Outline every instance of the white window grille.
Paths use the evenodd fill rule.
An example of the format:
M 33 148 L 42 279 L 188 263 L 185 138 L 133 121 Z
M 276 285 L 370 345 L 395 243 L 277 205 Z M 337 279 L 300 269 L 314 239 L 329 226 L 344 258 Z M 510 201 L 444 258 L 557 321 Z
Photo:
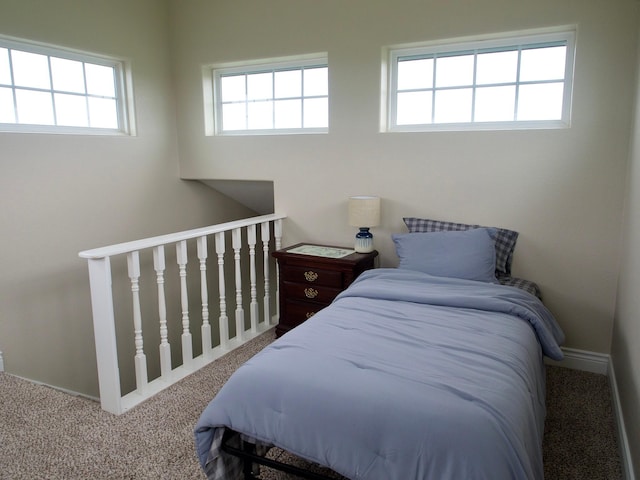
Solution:
M 251 63 L 238 66 L 205 66 L 204 75 L 207 135 L 236 135 L 298 133 L 326 133 L 328 129 L 328 64 L 326 55 L 308 58 L 279 60 L 266 63 Z
M 127 102 L 127 91 L 130 87 L 130 82 L 125 82 L 125 62 L 121 60 L 8 38 L 0 36 L 0 130 L 7 131 L 62 133 L 113 134 L 131 134 L 132 112 Z
M 410 131 L 486 129 L 555 128 L 569 127 L 570 119 L 575 33 L 569 30 L 533 34 L 405 48 L 390 49 L 389 87 L 387 131 Z

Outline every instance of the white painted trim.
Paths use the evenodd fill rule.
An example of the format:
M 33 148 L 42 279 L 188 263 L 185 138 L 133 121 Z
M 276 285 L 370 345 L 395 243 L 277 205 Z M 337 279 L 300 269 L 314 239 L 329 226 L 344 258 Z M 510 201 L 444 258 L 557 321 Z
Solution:
M 625 426 L 622 408 L 620 401 L 619 393 L 613 363 L 609 361 L 608 371 L 607 373 L 609 378 L 612 396 L 612 403 L 618 434 L 618 442 L 620 450 L 623 475 L 623 480 L 636 480 L 633 466 L 631 453 Z
M 1 350 L 0 351 L 0 372 L 4 372 L 4 363 L 3 354 Z
M 268 214 L 205 227 L 142 239 L 99 248 L 79 252 L 79 257 L 87 259 L 98 259 L 155 247 L 161 245 L 176 243 L 183 240 L 187 240 L 223 232 L 251 225 L 255 225 L 267 222 L 276 221 L 286 218 L 286 214 Z
M 57 386 L 51 385 L 46 383 L 16 375 L 12 375 L 12 376 L 33 384 L 50 388 L 72 396 L 74 396 L 90 400 L 95 402 L 100 403 L 100 398 L 92 396 Z
M 567 128 L 571 126 L 571 100 L 573 85 L 573 70 L 575 51 L 576 26 L 567 25 L 543 29 L 522 31 L 453 39 L 447 39 L 387 47 L 388 57 L 384 63 L 389 76 L 383 84 L 388 91 L 387 100 L 388 106 L 381 111 L 388 114 L 388 118 L 381 118 L 383 132 L 471 131 L 484 130 L 513 130 L 542 128 L 546 129 Z M 563 101 L 561 107 L 561 118 L 554 120 L 518 120 L 515 116 L 510 120 L 491 122 L 471 120 L 467 122 L 439 123 L 434 116 L 423 123 L 397 124 L 398 98 L 398 66 L 400 60 L 432 58 L 436 55 L 474 55 L 496 49 L 519 52 L 523 49 L 533 46 L 560 46 L 557 42 L 566 42 L 566 52 L 563 94 Z M 433 95 L 440 88 L 432 84 L 414 90 Z M 512 83 L 516 89 L 515 98 L 516 108 L 518 104 L 517 85 L 521 84 L 519 77 Z M 471 88 L 476 88 L 474 71 L 474 78 Z M 438 67 L 434 64 L 434 69 L 436 76 Z M 430 112 L 435 115 L 433 107 Z
M 60 125 L 55 123 L 48 125 L 37 125 L 19 122 L 19 118 L 15 123 L 0 123 L 0 131 L 4 132 L 91 135 L 136 135 L 130 127 L 134 124 L 132 100 L 133 87 L 124 83 L 131 81 L 131 65 L 127 60 L 50 44 L 31 41 L 9 36 L 0 35 L 0 46 L 15 50 L 72 60 L 100 66 L 114 68 L 114 96 L 110 97 L 116 102 L 118 122 L 119 126 L 115 128 L 106 128 L 87 126 L 79 127 Z M 87 93 L 75 92 L 86 99 L 90 97 Z M 45 88 L 43 89 L 53 95 L 55 90 Z
M 545 357 L 545 363 L 551 365 L 600 374 L 607 375 L 608 369 L 610 362 L 610 356 L 606 354 L 562 347 L 565 358 L 561 361 L 555 361 Z

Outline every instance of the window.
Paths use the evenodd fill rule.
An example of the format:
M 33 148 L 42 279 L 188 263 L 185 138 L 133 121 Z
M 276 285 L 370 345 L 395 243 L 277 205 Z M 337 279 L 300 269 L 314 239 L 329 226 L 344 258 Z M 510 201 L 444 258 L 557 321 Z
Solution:
M 59 133 L 96 133 L 109 134 L 130 133 L 128 113 L 125 100 L 124 65 L 122 61 L 35 44 L 12 40 L 0 36 L 0 130 Z
M 412 131 L 466 129 L 527 128 L 561 128 L 569 125 L 573 62 L 574 33 L 565 31 L 556 33 L 548 33 L 479 41 L 390 50 L 390 87 L 388 131 Z
M 237 135 L 249 134 L 308 133 L 326 133 L 328 129 L 328 69 L 326 56 L 273 62 L 266 64 L 254 64 L 230 67 L 205 67 L 205 105 L 213 104 L 213 108 L 208 107 L 206 112 L 207 134 Z

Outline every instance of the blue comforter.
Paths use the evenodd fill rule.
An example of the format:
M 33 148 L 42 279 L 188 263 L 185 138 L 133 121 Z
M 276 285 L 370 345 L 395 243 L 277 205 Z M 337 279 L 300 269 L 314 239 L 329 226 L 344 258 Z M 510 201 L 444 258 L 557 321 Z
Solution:
M 563 334 L 552 315 L 536 297 L 512 287 L 428 275 L 401 269 L 376 269 L 365 272 L 327 308 L 264 349 L 236 371 L 204 411 L 196 427 L 196 446 L 202 467 L 210 479 L 231 478 L 234 462 L 218 449 L 222 432 L 227 427 L 261 443 L 273 445 L 332 469 L 351 479 L 407 480 L 416 479 L 543 479 L 542 448 L 545 408 L 543 353 L 554 359 L 562 359 Z

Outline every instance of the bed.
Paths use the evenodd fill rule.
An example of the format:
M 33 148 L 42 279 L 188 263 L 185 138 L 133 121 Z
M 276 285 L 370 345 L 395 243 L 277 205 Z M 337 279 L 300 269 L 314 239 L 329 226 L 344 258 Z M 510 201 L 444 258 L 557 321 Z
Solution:
M 351 479 L 392 480 L 427 479 L 543 479 L 542 451 L 545 411 L 544 356 L 562 360 L 563 333 L 550 312 L 536 296 L 521 288 L 500 284 L 496 274 L 496 229 L 475 228 L 424 235 L 417 232 L 393 236 L 400 259 L 399 268 L 379 268 L 362 273 L 330 306 L 274 342 L 239 368 L 204 410 L 195 428 L 196 449 L 203 469 L 209 479 L 252 478 L 250 468 L 223 444 L 230 438 L 247 447 L 258 446 L 260 451 L 276 446 Z

